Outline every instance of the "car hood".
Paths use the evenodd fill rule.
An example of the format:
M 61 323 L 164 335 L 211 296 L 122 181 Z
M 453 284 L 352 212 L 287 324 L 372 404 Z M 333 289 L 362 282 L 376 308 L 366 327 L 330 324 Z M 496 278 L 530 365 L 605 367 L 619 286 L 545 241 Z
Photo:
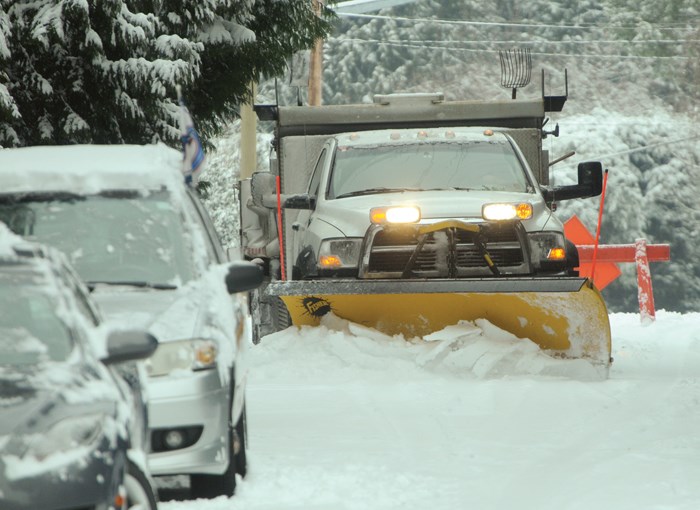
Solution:
M 29 432 L 29 423 L 34 423 L 42 415 L 57 405 L 57 398 L 58 389 L 41 389 L 31 384 L 24 378 L 20 379 L 0 375 L 0 395 L 2 395 L 2 403 L 0 407 L 0 413 L 2 417 L 0 421 L 0 436 L 11 434 L 15 431 L 25 430 Z
M 190 338 L 197 334 L 197 324 L 199 312 L 195 297 L 196 289 L 192 287 L 186 287 L 170 290 L 157 290 L 125 286 L 118 286 L 98 285 L 92 293 L 92 297 L 96 301 L 107 318 L 112 323 L 127 324 L 131 327 L 149 330 L 161 342 Z
M 106 316 L 109 322 L 120 327 L 124 325 L 147 330 L 156 337 L 159 343 L 197 338 L 213 340 L 219 343 L 219 348 L 225 348 L 234 337 L 235 326 L 232 301 L 224 283 L 228 268 L 227 263 L 211 267 L 198 278 L 177 289 L 160 289 L 120 285 L 97 284 L 91 294 Z
M 481 219 L 483 204 L 504 202 L 508 203 L 519 202 L 530 202 L 534 209 L 533 219 L 522 222 L 527 230 L 538 230 L 544 226 L 550 217 L 540 196 L 531 193 L 444 190 L 442 191 L 410 192 L 377 194 L 324 201 L 317 211 L 320 219 L 327 221 L 337 227 L 347 236 L 363 236 L 369 225 L 369 210 L 376 207 L 403 205 L 419 206 L 423 220 L 452 218 L 467 219 Z
M 103 412 L 114 415 L 119 394 L 117 390 L 104 375 L 99 375 L 100 368 L 85 364 L 61 363 L 51 363 L 13 367 L 4 366 L 0 368 L 0 436 L 21 436 L 27 434 L 42 433 L 48 425 L 68 416 Z

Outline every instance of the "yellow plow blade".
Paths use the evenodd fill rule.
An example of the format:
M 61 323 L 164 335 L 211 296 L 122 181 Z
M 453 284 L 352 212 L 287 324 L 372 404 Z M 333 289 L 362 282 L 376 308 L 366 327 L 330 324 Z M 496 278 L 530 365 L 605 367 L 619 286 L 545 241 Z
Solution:
M 451 280 L 331 280 L 272 282 L 266 290 L 266 294 L 279 296 L 285 304 L 294 325 L 318 325 L 322 316 L 331 311 L 341 318 L 376 329 L 390 335 L 402 334 L 405 338 L 421 337 L 464 320 L 484 319 L 520 338 L 528 338 L 552 354 L 569 358 L 583 358 L 606 365 L 610 362 L 611 338 L 607 308 L 598 290 L 585 278 L 542 278 L 506 278 Z

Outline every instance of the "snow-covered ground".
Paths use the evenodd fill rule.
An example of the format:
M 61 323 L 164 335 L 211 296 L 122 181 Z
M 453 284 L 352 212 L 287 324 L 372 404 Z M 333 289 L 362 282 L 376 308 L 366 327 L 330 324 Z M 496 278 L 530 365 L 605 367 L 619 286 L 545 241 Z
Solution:
M 251 366 L 248 393 L 249 473 L 232 499 L 162 502 L 161 510 L 419 509 L 534 510 L 698 510 L 700 500 L 700 313 L 679 314 L 661 311 L 656 322 L 643 327 L 637 314 L 611 315 L 614 363 L 607 380 L 595 380 L 586 364 L 550 359 L 525 342 L 506 344 L 471 324 L 444 332 L 441 339 L 406 341 L 387 338 L 368 330 L 352 330 L 341 320 L 316 328 L 293 328 L 264 338 L 250 353 Z

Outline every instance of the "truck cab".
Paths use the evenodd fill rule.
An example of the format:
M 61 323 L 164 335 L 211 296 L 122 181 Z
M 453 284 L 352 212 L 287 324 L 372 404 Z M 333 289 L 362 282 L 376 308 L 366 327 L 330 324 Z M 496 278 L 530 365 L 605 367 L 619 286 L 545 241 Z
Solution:
M 294 279 L 333 277 L 381 278 L 402 277 L 484 277 L 496 275 L 556 274 L 574 270 L 578 262 L 565 241 L 562 223 L 552 214 L 534 173 L 513 138 L 502 130 L 478 127 L 448 128 L 374 130 L 335 134 L 326 142 L 311 175 L 306 193 L 286 198 L 284 208 L 300 208 L 292 227 L 291 244 L 288 250 Z M 421 244 L 421 229 L 429 229 L 447 220 L 454 226 L 428 232 Z M 412 264 L 407 266 L 419 242 L 421 246 Z M 457 222 L 467 225 L 469 229 L 456 228 Z M 454 245 L 451 251 L 442 248 Z

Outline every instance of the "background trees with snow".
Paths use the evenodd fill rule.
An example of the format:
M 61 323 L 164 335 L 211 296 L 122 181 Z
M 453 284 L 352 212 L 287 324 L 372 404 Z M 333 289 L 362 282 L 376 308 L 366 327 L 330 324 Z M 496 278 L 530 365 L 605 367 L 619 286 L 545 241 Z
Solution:
M 172 144 L 178 143 L 179 134 L 176 86 L 181 86 L 199 127 L 205 134 L 217 132 L 224 121 L 230 121 L 247 93 L 250 81 L 277 74 L 284 68 L 288 56 L 298 49 L 308 48 L 328 30 L 327 19 L 316 16 L 307 0 L 274 1 L 270 0 L 107 0 L 96 2 L 81 0 L 43 0 L 28 2 L 1 0 L 0 5 L 0 116 L 0 147 L 59 143 L 147 143 L 159 140 Z

